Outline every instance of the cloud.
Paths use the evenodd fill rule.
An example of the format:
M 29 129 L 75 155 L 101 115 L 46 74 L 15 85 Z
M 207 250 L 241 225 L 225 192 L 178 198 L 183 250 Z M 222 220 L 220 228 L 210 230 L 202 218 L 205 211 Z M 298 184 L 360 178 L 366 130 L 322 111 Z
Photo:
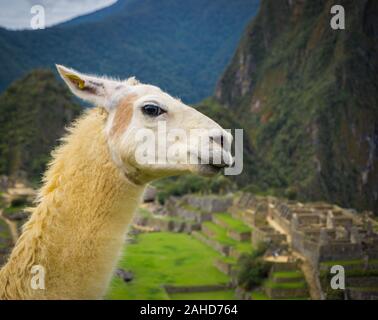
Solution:
M 30 28 L 30 21 L 33 16 L 30 11 L 34 5 L 43 5 L 45 12 L 46 26 L 50 26 L 59 23 L 63 22 L 77 16 L 98 10 L 102 8 L 110 5 L 116 2 L 116 0 L 20 0 L 14 1 L 4 0 L 0 0 L 0 26 L 12 29 L 21 29 Z

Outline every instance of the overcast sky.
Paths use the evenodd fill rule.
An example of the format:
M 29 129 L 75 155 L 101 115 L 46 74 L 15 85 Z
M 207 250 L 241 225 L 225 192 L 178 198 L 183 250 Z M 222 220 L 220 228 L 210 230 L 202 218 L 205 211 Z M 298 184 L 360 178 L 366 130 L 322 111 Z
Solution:
M 30 28 L 30 22 L 33 15 L 31 12 L 31 8 L 35 5 L 42 5 L 45 10 L 45 18 L 47 27 L 70 19 L 79 15 L 91 12 L 110 5 L 116 2 L 118 0 L 0 0 L 0 26 L 10 29 L 21 29 Z

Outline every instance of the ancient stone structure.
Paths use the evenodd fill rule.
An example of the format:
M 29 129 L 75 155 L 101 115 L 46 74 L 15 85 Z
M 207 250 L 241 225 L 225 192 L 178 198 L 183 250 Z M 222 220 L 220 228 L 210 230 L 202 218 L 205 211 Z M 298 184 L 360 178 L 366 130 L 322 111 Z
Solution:
M 368 223 L 364 222 L 365 216 L 356 214 L 348 210 L 340 208 L 336 206 L 320 203 L 298 204 L 281 204 L 278 205 L 270 204 L 269 216 L 287 233 L 292 248 L 297 251 L 305 257 L 315 266 L 322 261 L 360 259 L 366 255 L 370 258 L 375 258 L 378 253 L 378 235 L 373 232 L 368 232 Z
M 364 285 L 357 288 L 352 286 L 340 296 L 344 298 L 373 298 L 378 296 L 378 287 L 374 285 L 374 280 L 378 275 L 378 242 L 377 223 L 372 214 L 367 212 L 359 214 L 352 210 L 341 208 L 335 205 L 324 203 L 302 203 L 268 197 L 262 198 L 244 195 L 240 198 L 239 205 L 233 209 L 233 214 L 243 218 L 248 211 L 248 218 L 245 222 L 250 222 L 253 229 L 252 239 L 254 245 L 262 241 L 269 243 L 274 247 L 273 252 L 279 252 L 281 247 L 286 243 L 291 255 L 299 256 L 303 261 L 310 263 L 315 277 L 330 272 L 330 267 L 334 264 L 342 264 L 348 270 L 353 270 L 353 277 L 356 273 L 362 275 L 359 283 Z M 279 259 L 279 253 L 271 259 Z M 271 296 L 275 296 L 274 292 L 270 292 Z M 237 212 L 243 209 L 244 213 Z
M 254 296 L 238 287 L 235 266 L 241 254 L 250 252 L 264 242 L 269 246 L 263 259 L 272 263 L 271 273 L 258 292 L 269 299 L 308 299 L 310 294 L 313 299 L 327 298 L 378 299 L 378 281 L 378 223 L 370 212 L 359 213 L 327 203 L 304 203 L 271 197 L 256 196 L 249 193 L 243 193 L 239 195 L 215 196 L 188 195 L 180 198 L 170 197 L 162 207 L 156 201 L 145 204 L 150 213 L 138 215 L 135 220 L 140 232 L 157 231 L 186 232 L 220 253 L 222 257 L 214 261 L 214 265 L 221 271 L 230 276 L 230 283 L 244 300 Z M 347 281 L 347 289 L 342 292 L 333 292 L 329 290 L 330 266 L 342 263 L 346 271 L 354 274 Z M 238 222 L 245 226 L 241 230 L 229 225 L 231 219 L 233 223 Z

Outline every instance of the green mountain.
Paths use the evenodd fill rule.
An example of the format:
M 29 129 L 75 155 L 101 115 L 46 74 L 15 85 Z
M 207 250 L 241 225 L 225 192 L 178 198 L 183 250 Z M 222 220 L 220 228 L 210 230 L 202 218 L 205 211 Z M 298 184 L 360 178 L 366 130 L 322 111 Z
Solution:
M 302 199 L 321 199 L 338 203 L 343 206 L 374 210 L 378 214 L 378 2 L 371 0 L 363 1 L 341 0 L 337 3 L 344 6 L 346 14 L 346 30 L 333 30 L 330 26 L 330 8 L 337 2 L 330 0 L 306 0 L 300 1 L 262 0 L 258 15 L 249 25 L 231 62 L 217 85 L 215 97 L 203 103 L 221 115 L 228 114 L 227 121 L 232 117 L 246 130 L 248 172 L 244 172 L 244 184 L 247 179 L 251 189 Z
M 41 67 L 51 67 L 56 63 L 70 66 L 84 72 L 95 73 L 124 78 L 134 75 L 143 82 L 155 84 L 188 102 L 198 101 L 212 94 L 216 81 L 230 60 L 245 27 L 258 9 L 259 0 L 194 0 L 188 1 L 166 0 L 141 0 L 137 1 L 123 0 L 113 6 L 45 30 L 25 31 L 11 31 L 0 28 L 0 90 L 4 90 L 11 82 L 21 77 L 27 71 Z
M 0 173 L 12 176 L 25 176 L 32 180 L 39 181 L 41 174 L 44 170 L 52 149 L 64 132 L 64 127 L 69 123 L 80 113 L 81 107 L 73 101 L 72 95 L 66 87 L 57 80 L 52 72 L 48 70 L 35 70 L 19 80 L 14 82 L 0 97 Z

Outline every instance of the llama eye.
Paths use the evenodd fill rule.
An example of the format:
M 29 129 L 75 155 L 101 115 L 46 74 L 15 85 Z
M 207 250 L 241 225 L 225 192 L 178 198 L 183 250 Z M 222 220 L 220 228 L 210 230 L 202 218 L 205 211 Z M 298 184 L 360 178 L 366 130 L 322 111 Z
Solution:
M 166 112 L 163 109 L 156 105 L 152 104 L 148 104 L 143 106 L 142 111 L 145 115 L 147 115 L 151 117 L 157 117 L 162 114 Z

